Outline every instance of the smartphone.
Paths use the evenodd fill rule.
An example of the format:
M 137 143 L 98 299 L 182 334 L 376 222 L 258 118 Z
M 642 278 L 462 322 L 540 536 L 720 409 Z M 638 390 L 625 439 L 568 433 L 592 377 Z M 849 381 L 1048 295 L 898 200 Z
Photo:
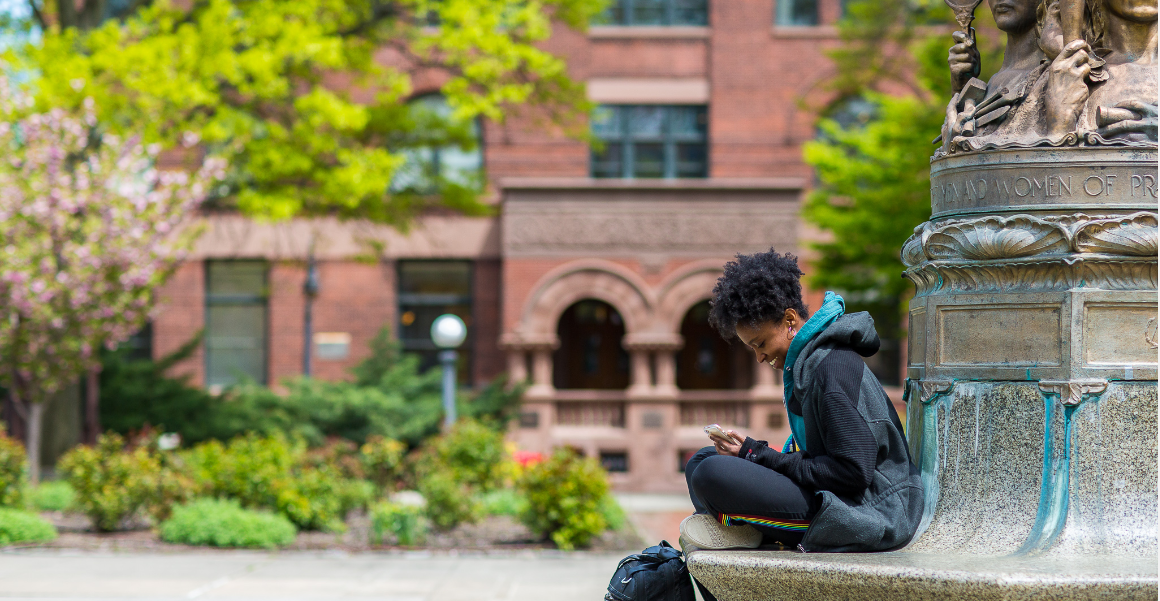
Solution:
M 704 430 L 711 438 L 718 438 L 724 441 L 731 441 L 731 439 L 725 431 L 717 424 L 712 424 L 705 427 Z

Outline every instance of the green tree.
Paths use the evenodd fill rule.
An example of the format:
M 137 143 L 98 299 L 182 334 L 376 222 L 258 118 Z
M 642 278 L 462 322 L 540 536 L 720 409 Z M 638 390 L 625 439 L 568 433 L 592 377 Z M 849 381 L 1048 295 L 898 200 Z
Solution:
M 7 54 L 28 74 L 38 109 L 78 107 L 87 96 L 96 99 L 100 122 L 115 131 L 132 132 L 168 148 L 195 139 L 230 162 L 230 178 L 214 191 L 217 204 L 263 218 L 321 215 L 366 218 L 403 227 L 419 212 L 435 203 L 472 214 L 487 211 L 478 200 L 479 186 L 445 177 L 421 190 L 389 190 L 410 149 L 450 144 L 469 148 L 474 142 L 468 131 L 477 117 L 499 120 L 523 104 L 532 105 L 562 126 L 582 127 L 576 117 L 588 111 L 582 86 L 568 78 L 563 60 L 537 46 L 551 34 L 553 21 L 582 30 L 606 0 L 127 0 L 28 0 L 33 17 L 23 26 L 42 30 L 38 40 L 12 48 Z M 450 112 L 408 107 L 416 76 L 440 79 Z
M 844 126 L 833 119 L 821 119 L 818 138 L 804 146 L 804 160 L 816 170 L 818 183 L 804 204 L 802 217 L 825 233 L 828 239 L 812 246 L 818 253 L 810 279 L 811 286 L 842 291 L 850 309 L 871 311 L 885 339 L 899 338 L 905 301 L 912 287 L 902 276 L 901 247 L 916 226 L 930 218 L 929 163 L 951 93 L 946 61 L 955 20 L 942 1 L 859 0 L 849 3 L 847 17 L 839 24 L 843 44 L 830 54 L 839 71 L 830 85 L 840 98 L 863 97 L 875 107 L 869 120 Z M 1000 42 L 988 14 L 978 15 L 979 42 L 985 78 L 999 66 Z M 878 90 L 909 89 L 910 94 L 888 95 Z

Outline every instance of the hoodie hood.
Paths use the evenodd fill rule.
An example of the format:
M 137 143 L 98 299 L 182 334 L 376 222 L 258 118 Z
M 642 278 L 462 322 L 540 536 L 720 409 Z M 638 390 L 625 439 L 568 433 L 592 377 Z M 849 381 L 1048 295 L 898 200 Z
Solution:
M 849 348 L 864 357 L 872 356 L 880 350 L 881 341 L 875 329 L 873 318 L 865 311 L 840 316 L 833 320 L 828 327 L 807 343 L 802 350 L 793 367 L 794 385 L 794 394 L 801 396 L 810 388 L 817 365 L 825 358 L 831 348 Z

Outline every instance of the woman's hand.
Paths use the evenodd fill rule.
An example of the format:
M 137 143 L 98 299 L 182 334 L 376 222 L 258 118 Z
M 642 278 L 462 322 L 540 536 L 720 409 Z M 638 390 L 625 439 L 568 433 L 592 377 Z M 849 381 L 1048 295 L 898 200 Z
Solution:
M 710 436 L 719 455 L 738 456 L 741 446 L 745 442 L 745 437 L 731 430 L 725 432 L 729 436 L 729 440 L 722 439 L 715 436 Z
M 1047 122 L 1047 130 L 1050 135 L 1060 135 L 1075 131 L 1078 118 L 1090 94 L 1089 88 L 1085 80 L 1091 72 L 1089 58 L 1092 54 L 1091 49 L 1084 40 L 1078 39 L 1068 44 L 1050 66 L 1045 94 L 1045 102 Z
M 952 79 L 952 92 L 958 93 L 970 79 L 979 75 L 980 71 L 980 56 L 973 38 L 961 31 L 954 31 L 952 36 L 956 44 L 951 47 L 948 58 L 948 62 Z

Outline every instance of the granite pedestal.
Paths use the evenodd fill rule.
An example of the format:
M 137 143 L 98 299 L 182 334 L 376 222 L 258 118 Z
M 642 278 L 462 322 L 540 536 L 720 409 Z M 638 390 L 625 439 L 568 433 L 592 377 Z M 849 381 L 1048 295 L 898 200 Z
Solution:
M 688 558 L 689 570 L 723 601 L 826 599 L 1101 599 L 1157 599 L 1157 245 L 1156 150 L 1144 148 L 1018 148 L 945 156 L 932 162 L 932 220 L 917 227 L 901 253 L 917 292 L 910 304 L 907 435 L 913 460 L 921 467 L 926 497 L 922 524 L 912 542 L 900 551 L 865 554 L 804 554 L 786 551 L 695 552 Z

